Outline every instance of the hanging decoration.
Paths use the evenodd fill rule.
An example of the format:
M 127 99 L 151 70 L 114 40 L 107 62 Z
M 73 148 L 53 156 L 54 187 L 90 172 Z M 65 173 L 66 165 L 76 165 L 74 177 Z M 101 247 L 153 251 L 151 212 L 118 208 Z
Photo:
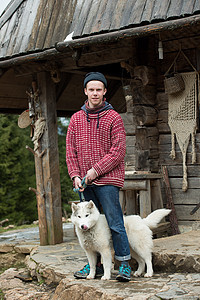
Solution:
M 37 88 L 37 84 L 35 80 L 34 81 L 33 79 L 31 88 L 27 91 L 26 92 L 28 96 L 28 109 L 21 114 L 18 119 L 18 125 L 20 128 L 24 128 L 30 125 L 31 125 L 31 137 L 34 144 L 34 151 L 38 150 L 39 146 L 39 141 L 41 138 L 44 132 L 46 123 L 44 118 L 42 117 L 42 113 L 39 95 L 39 89 Z
M 34 135 L 32 139 L 32 140 L 34 144 L 34 151 L 38 150 L 39 146 L 39 141 L 43 134 L 45 129 L 45 125 L 46 123 L 44 118 L 43 117 L 39 117 L 36 121 L 34 125 Z
M 25 110 L 25 111 L 21 113 L 18 119 L 18 126 L 21 128 L 25 128 L 29 126 L 29 124 L 30 126 L 32 122 L 32 118 L 30 118 L 29 114 L 29 110 Z
M 197 127 L 197 95 L 198 75 L 196 71 L 195 72 L 181 73 L 181 75 L 185 83 L 185 87 L 184 91 L 176 94 L 172 94 L 168 96 L 168 123 L 171 130 L 172 144 L 171 157 L 175 160 L 175 136 L 179 146 L 182 153 L 183 159 L 183 182 L 182 187 L 183 191 L 187 191 L 188 188 L 187 175 L 186 156 L 189 143 L 191 136 L 192 144 L 192 163 L 196 163 L 195 140 L 195 135 Z
M 32 84 L 32 86 L 29 91 L 26 91 L 26 92 L 28 96 L 29 112 L 29 116 L 32 118 L 34 118 L 34 121 L 41 117 L 41 108 L 39 96 L 39 89 L 37 89 L 37 85 L 36 81 L 33 81 Z
M 196 163 L 195 137 L 196 132 L 197 128 L 197 116 L 198 96 L 199 76 L 198 72 L 187 57 L 182 50 L 180 50 L 174 60 L 167 72 L 168 73 L 170 69 L 175 63 L 179 55 L 182 54 L 191 67 L 193 68 L 194 72 L 178 73 L 183 81 L 182 88 L 179 92 L 168 92 L 168 123 L 171 130 L 172 147 L 170 155 L 172 159 L 175 159 L 176 154 L 175 151 L 175 136 L 179 146 L 182 153 L 183 159 L 183 177 L 182 190 L 186 192 L 188 188 L 187 173 L 186 158 L 187 150 L 191 137 L 192 145 L 192 163 Z
M 177 70 L 176 66 L 176 62 L 181 52 L 181 49 L 176 56 L 174 60 L 167 71 L 164 75 L 165 77 L 164 81 L 165 91 L 166 94 L 170 95 L 178 93 L 184 91 L 185 87 L 185 84 L 183 79 L 181 75 Z M 171 71 L 171 70 L 173 66 L 173 71 Z

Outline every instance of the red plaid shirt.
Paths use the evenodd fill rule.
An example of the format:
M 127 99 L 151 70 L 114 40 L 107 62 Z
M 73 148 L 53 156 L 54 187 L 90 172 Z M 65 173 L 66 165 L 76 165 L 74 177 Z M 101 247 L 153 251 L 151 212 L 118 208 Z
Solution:
M 66 140 L 66 160 L 69 174 L 71 178 L 78 176 L 82 178 L 86 175 L 87 171 L 93 167 L 98 176 L 93 182 L 95 185 L 114 185 L 122 188 L 124 181 L 124 160 L 126 149 L 126 134 L 121 116 L 115 111 L 112 109 L 100 112 L 98 117 L 98 113 L 87 115 L 85 111 L 81 110 L 74 114 L 71 119 L 68 129 Z

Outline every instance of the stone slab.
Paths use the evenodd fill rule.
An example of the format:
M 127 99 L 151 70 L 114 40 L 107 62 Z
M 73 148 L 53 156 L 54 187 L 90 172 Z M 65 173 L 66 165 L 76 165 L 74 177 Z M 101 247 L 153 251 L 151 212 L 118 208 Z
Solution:
M 116 281 L 115 278 L 117 271 L 113 269 L 111 281 L 102 281 L 98 279 L 92 280 L 76 280 L 72 274 L 81 268 L 88 262 L 84 252 L 81 248 L 75 235 L 72 227 L 64 232 L 64 243 L 51 246 L 36 246 L 36 240 L 33 241 L 34 248 L 21 246 L 21 250 L 25 250 L 29 249 L 30 254 L 26 254 L 26 264 L 30 271 L 32 276 L 37 276 L 39 282 L 44 279 L 47 284 L 53 283 L 58 285 L 53 296 L 52 300 L 66 300 L 93 299 L 119 300 L 123 299 L 130 300 L 134 299 L 138 300 L 149 299 L 147 300 L 170 299 L 178 299 L 182 300 L 187 299 L 195 300 L 199 299 L 200 291 L 200 276 L 199 272 L 200 254 L 199 243 L 200 231 L 198 230 L 189 232 L 174 236 L 154 240 L 153 260 L 155 275 L 151 278 L 146 278 L 142 277 L 138 278 L 133 277 L 129 283 L 121 283 Z M 20 247 L 16 240 L 16 244 L 12 247 Z

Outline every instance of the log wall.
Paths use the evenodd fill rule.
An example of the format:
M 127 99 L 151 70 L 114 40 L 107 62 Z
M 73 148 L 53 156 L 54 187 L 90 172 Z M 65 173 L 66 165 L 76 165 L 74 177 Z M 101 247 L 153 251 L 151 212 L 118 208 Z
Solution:
M 197 155 L 197 162 L 194 164 L 192 164 L 192 159 L 191 150 L 192 152 L 191 140 L 189 144 L 187 154 L 187 163 L 188 185 L 188 189 L 185 193 L 182 189 L 182 179 L 183 175 L 182 158 L 182 154 L 178 145 L 177 140 L 175 145 L 176 151 L 176 157 L 174 161 L 170 156 L 171 146 L 171 134 L 170 129 L 168 125 L 168 100 L 167 95 L 163 92 L 159 92 L 157 95 L 158 117 L 158 121 L 157 126 L 159 130 L 159 161 L 160 169 L 162 165 L 167 166 L 172 194 L 178 220 L 180 230 L 186 230 L 186 227 L 196 229 L 200 227 L 200 209 L 195 214 L 191 215 L 190 213 L 193 209 L 200 201 L 200 134 L 198 130 L 195 138 L 196 151 Z M 163 184 L 163 198 L 165 202 L 167 201 Z
M 125 167 L 126 171 L 131 171 L 135 170 L 136 161 L 135 142 L 136 144 L 135 130 L 135 126 L 133 117 L 133 113 L 127 113 L 120 114 L 123 120 L 126 132 L 126 150 L 125 163 Z
M 180 46 L 175 42 L 169 41 L 166 45 L 168 52 L 164 54 L 164 60 L 160 63 L 157 80 L 157 87 L 158 91 L 157 96 L 157 104 L 158 114 L 157 127 L 159 131 L 159 140 L 158 144 L 159 148 L 159 164 L 160 168 L 164 165 L 167 167 L 172 194 L 178 220 L 180 230 L 196 229 L 200 227 L 200 210 L 197 210 L 192 216 L 190 213 L 200 201 L 200 138 L 199 125 L 198 126 L 195 138 L 195 143 L 197 156 L 197 160 L 195 164 L 192 164 L 192 154 L 191 139 L 187 151 L 187 165 L 188 189 L 185 193 L 182 189 L 183 168 L 182 165 L 182 155 L 177 140 L 175 145 L 176 153 L 176 157 L 174 161 L 170 156 L 171 146 L 171 133 L 168 124 L 168 98 L 164 91 L 164 77 L 163 75 L 169 67 L 174 58 L 178 52 Z M 182 40 L 182 45 L 185 45 L 183 50 L 193 65 L 199 70 L 199 51 L 195 49 L 194 40 L 193 43 L 188 43 L 186 48 L 186 38 Z M 181 54 L 176 65 L 179 72 L 189 72 L 194 70 L 192 68 L 184 58 Z M 166 203 L 167 200 L 163 184 L 163 198 Z M 169 42 L 172 47 L 173 52 L 169 52 Z M 188 49 L 189 46 L 192 49 Z M 196 122 L 199 124 L 199 120 Z
M 180 46 L 177 42 L 173 42 L 169 41 L 163 43 L 164 49 L 167 49 L 163 60 L 156 60 L 156 76 L 149 76 L 149 80 L 148 84 L 144 84 L 143 90 L 137 88 L 137 81 L 131 82 L 134 86 L 133 101 L 133 107 L 127 105 L 127 112 L 122 115 L 127 135 L 126 170 L 145 170 L 145 166 L 143 163 L 145 160 L 145 155 L 142 155 L 144 159 L 141 166 L 140 158 L 143 150 L 144 154 L 148 148 L 149 170 L 153 172 L 162 172 L 162 166 L 166 166 L 168 171 L 170 185 L 171 189 L 180 231 L 200 228 L 200 208 L 193 214 L 190 213 L 200 201 L 200 140 L 199 119 L 197 132 L 195 137 L 195 141 L 197 160 L 195 164 L 192 164 L 192 151 L 191 140 L 188 147 L 187 156 L 188 189 L 185 193 L 182 189 L 183 168 L 182 163 L 182 154 L 176 140 L 176 157 L 174 161 L 170 156 L 171 146 L 171 133 L 168 124 L 168 98 L 164 90 L 164 74 L 174 59 L 178 51 Z M 199 50 L 194 48 L 194 43 L 190 43 L 191 47 L 183 49 L 184 53 L 188 56 L 192 64 L 199 70 L 200 68 L 200 59 Z M 189 72 L 193 70 L 181 55 L 178 61 L 178 70 L 181 72 Z M 151 140 L 155 142 L 151 150 L 151 144 L 147 139 L 149 135 L 146 131 L 158 129 L 158 137 L 156 141 L 150 133 Z M 166 206 L 167 200 L 164 182 L 165 181 L 161 180 L 163 201 Z M 153 102 L 152 92 L 156 83 L 155 102 Z M 154 68 L 145 66 L 147 74 Z M 154 116 L 155 111 L 151 111 L 152 105 L 156 108 L 157 116 Z M 183 45 L 187 45 L 186 38 L 181 40 Z M 157 122 L 155 126 L 151 121 L 156 118 Z M 147 106 L 149 100 L 151 102 L 149 107 Z M 140 67 L 135 71 L 141 71 Z M 146 107 L 139 105 L 144 103 Z M 146 93 L 149 88 L 150 93 Z M 158 146 L 156 149 L 156 142 Z M 153 155 L 153 149 L 155 152 Z

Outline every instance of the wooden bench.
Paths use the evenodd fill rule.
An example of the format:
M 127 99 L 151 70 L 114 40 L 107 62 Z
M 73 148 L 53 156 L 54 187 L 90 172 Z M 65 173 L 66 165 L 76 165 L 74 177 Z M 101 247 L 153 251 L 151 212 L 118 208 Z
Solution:
M 159 208 L 163 208 L 163 204 L 161 191 L 160 180 L 163 175 L 155 173 L 143 174 L 139 174 L 131 172 L 125 172 L 125 180 L 124 185 L 120 192 L 120 202 L 124 211 L 127 215 L 134 214 L 139 214 L 143 218 L 150 214 L 154 210 Z
M 133 214 L 140 215 L 143 219 L 153 211 L 160 208 L 163 208 L 163 202 L 162 197 L 160 180 L 162 179 L 162 174 L 154 173 L 149 173 L 147 174 L 143 173 L 129 172 L 125 172 L 125 180 L 123 188 L 120 191 L 120 201 L 122 208 L 124 214 L 129 215 Z M 163 219 L 162 222 L 157 228 L 161 227 L 160 231 L 168 231 L 169 227 L 169 223 L 167 223 Z M 159 231 L 159 229 L 156 230 Z

